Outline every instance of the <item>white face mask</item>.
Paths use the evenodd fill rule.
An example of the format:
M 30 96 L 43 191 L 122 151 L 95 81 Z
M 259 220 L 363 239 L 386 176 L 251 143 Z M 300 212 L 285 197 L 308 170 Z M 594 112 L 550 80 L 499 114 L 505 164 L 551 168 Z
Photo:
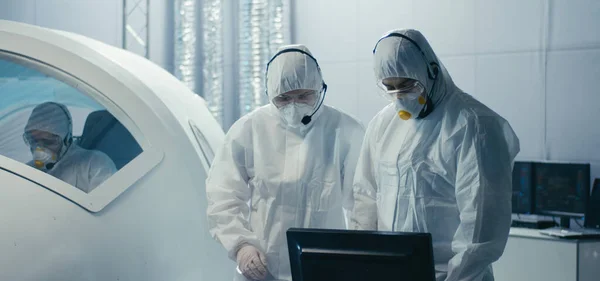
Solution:
M 280 113 L 281 113 L 283 118 L 287 125 L 293 128 L 296 128 L 302 125 L 301 120 L 306 116 L 311 114 L 313 110 L 313 106 L 308 105 L 303 103 L 291 103 L 287 105 L 279 108 Z
M 425 106 L 427 99 L 423 95 L 423 90 L 418 88 L 414 89 L 414 91 L 404 92 L 398 95 L 394 103 L 396 107 L 396 112 L 398 113 L 398 117 L 403 120 L 407 120 L 417 118 Z M 388 91 L 388 93 L 392 95 L 396 95 L 398 91 Z
M 401 98 L 396 99 L 395 104 L 396 111 L 399 117 L 403 120 L 407 120 L 417 118 L 424 107 L 426 103 L 426 98 L 421 95 L 408 95 Z
M 43 171 L 51 169 L 57 161 L 57 154 L 48 149 L 41 147 L 36 147 L 34 151 L 33 152 L 33 160 L 34 166 L 38 169 L 43 170 Z

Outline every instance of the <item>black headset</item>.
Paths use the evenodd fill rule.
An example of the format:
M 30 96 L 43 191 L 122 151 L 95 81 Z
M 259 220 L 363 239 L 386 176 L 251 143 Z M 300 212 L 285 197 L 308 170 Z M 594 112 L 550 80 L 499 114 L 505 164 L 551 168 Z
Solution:
M 376 44 L 373 50 L 373 54 L 375 54 L 376 49 L 380 41 L 387 38 L 392 37 L 399 37 L 405 39 L 413 44 L 421 54 L 423 57 L 424 61 L 428 64 L 427 68 L 428 76 L 430 79 L 434 80 L 437 78 L 439 71 L 439 64 L 433 61 L 427 62 L 429 61 L 426 56 L 424 52 L 417 42 L 405 35 L 400 33 L 391 33 L 379 39 Z
M 289 48 L 291 49 L 286 49 L 278 52 L 269 60 L 266 66 L 265 77 L 265 93 L 268 97 L 268 91 L 267 87 L 268 83 L 268 73 L 270 64 L 274 61 L 275 58 L 285 53 L 294 52 L 298 52 L 303 54 L 308 57 L 313 61 L 314 61 L 317 67 L 319 73 L 321 77 L 322 75 L 320 67 L 316 59 L 310 54 L 300 49 L 294 48 Z M 322 88 L 321 90 L 323 93 L 319 104 L 312 114 L 304 116 L 301 121 L 304 125 L 308 125 L 311 122 L 312 118 L 320 108 L 323 103 L 327 89 L 327 85 L 322 78 L 322 81 Z

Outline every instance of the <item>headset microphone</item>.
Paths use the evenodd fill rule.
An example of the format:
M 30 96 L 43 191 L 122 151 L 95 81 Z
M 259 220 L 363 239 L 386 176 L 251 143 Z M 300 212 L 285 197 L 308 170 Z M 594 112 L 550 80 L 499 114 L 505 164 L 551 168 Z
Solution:
M 323 93 L 320 102 L 318 106 L 315 110 L 311 115 L 307 115 L 302 118 L 301 123 L 305 125 L 308 125 L 312 120 L 312 118 L 320 108 L 323 103 L 327 90 L 327 86 L 324 82 L 323 84 Z

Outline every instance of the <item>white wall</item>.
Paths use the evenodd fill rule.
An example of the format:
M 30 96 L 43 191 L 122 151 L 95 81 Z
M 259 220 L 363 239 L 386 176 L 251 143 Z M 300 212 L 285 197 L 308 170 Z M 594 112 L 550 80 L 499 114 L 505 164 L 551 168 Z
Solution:
M 174 65 L 174 7 L 173 0 L 150 0 L 149 3 L 150 7 L 149 22 L 149 59 L 171 73 L 173 73 Z M 120 2 L 124 0 L 117 0 Z
M 122 47 L 123 0 L 0 0 L 0 19 L 17 21 L 76 33 L 87 36 L 117 47 Z M 170 72 L 173 68 L 173 37 L 172 26 L 173 6 L 170 0 L 150 0 L 150 41 L 149 45 L 150 59 Z
M 31 24 L 78 33 L 104 42 L 116 46 L 121 46 L 122 40 L 121 32 L 122 26 L 122 0 L 0 0 L 0 19 L 19 21 Z
M 372 49 L 378 38 L 392 28 L 416 28 L 424 33 L 459 87 L 473 95 L 509 120 L 521 141 L 520 159 L 592 162 L 592 175 L 600 178 L 600 90 L 597 86 L 600 72 L 600 1 L 590 0 L 466 0 L 460 1 L 438 0 L 295 0 L 293 42 L 306 44 L 320 62 L 326 81 L 330 86 L 326 102 L 358 117 L 366 124 L 387 103 L 379 95 L 374 81 L 371 61 Z

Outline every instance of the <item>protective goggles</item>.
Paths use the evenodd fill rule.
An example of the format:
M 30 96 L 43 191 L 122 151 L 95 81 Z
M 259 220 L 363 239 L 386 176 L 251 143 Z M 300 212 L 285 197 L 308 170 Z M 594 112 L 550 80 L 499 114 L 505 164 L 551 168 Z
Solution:
M 388 90 L 387 87 L 384 87 L 384 96 L 391 101 L 398 99 L 407 100 L 413 100 L 419 98 L 424 93 L 425 89 L 423 85 L 417 81 L 413 81 L 415 82 L 408 85 L 398 89 Z
M 25 144 L 31 147 L 43 147 L 50 148 L 59 146 L 61 143 L 61 139 L 59 136 L 55 135 L 39 136 L 35 137 L 30 133 L 25 133 L 24 132 L 23 137 Z
M 273 99 L 273 103 L 277 108 L 282 107 L 287 105 L 293 102 L 296 103 L 301 103 L 313 106 L 316 102 L 317 98 L 317 91 L 311 90 L 303 93 L 290 95 L 285 93 L 277 96 Z

